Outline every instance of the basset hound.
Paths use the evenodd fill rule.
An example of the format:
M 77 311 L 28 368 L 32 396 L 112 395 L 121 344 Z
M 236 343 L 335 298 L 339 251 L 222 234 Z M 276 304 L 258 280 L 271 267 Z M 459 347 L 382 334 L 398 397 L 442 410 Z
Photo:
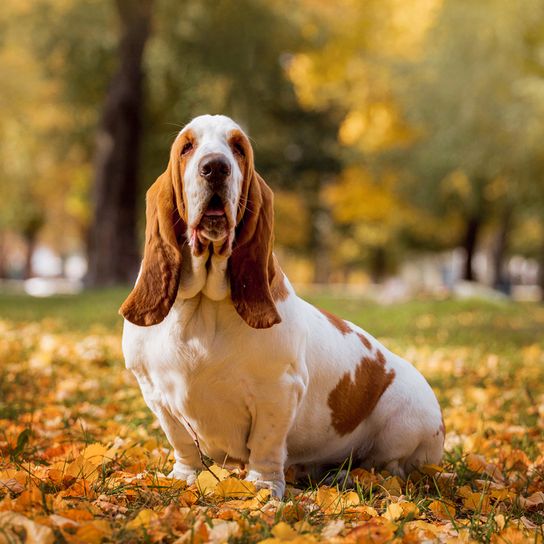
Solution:
M 179 133 L 172 146 L 167 169 L 148 190 L 144 257 L 136 284 L 119 311 L 125 318 L 122 344 L 126 364 L 136 376 L 146 402 L 158 419 L 176 455 L 171 476 L 194 483 L 203 453 L 221 465 L 233 460 L 246 464 L 247 480 L 281 498 L 285 489 L 284 472 L 288 466 L 303 467 L 310 471 L 351 458 L 358 466 L 383 468 L 402 477 L 423 463 L 439 463 L 443 452 L 444 430 L 440 407 L 432 390 L 421 374 L 409 363 L 388 350 L 363 329 L 299 299 L 273 254 L 273 193 L 254 168 L 253 151 L 247 136 L 233 120 L 221 115 L 206 115 L 195 118 Z

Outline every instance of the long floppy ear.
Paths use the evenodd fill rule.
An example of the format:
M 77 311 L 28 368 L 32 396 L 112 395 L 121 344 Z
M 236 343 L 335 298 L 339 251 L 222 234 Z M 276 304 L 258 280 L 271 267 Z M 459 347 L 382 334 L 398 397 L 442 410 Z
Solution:
M 119 313 L 131 323 L 142 326 L 148 326 L 160 323 L 167 315 L 176 298 L 179 284 L 181 267 L 181 253 L 179 247 L 179 239 L 186 225 L 179 216 L 169 167 L 148 190 L 146 197 L 146 228 L 144 256 L 140 273 L 134 288 L 120 308 Z
M 237 226 L 234 246 L 228 264 L 232 300 L 236 310 L 248 325 L 257 329 L 269 328 L 282 321 L 276 307 L 270 289 L 270 285 L 274 275 L 274 264 L 272 255 L 274 214 L 273 207 L 273 193 L 262 178 L 252 168 L 249 174 L 249 184 L 247 188 L 247 196 L 244 196 L 244 212 Z

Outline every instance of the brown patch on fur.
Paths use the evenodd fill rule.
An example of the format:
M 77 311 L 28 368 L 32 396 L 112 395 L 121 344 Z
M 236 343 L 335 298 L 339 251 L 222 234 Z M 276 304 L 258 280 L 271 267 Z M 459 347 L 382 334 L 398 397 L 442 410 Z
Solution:
M 273 232 L 274 216 L 272 191 L 254 169 L 252 148 L 246 137 L 242 133 L 231 134 L 231 138 L 242 138 L 238 141 L 244 150 L 243 164 L 244 170 L 244 178 L 237 217 L 238 221 L 233 249 L 228 264 L 228 273 L 230 281 L 232 301 L 237 312 L 249 326 L 258 329 L 269 328 L 282 321 L 276 308 L 271 291 L 271 282 L 274 278 L 273 241 Z
M 372 345 L 371 343 L 365 335 L 359 332 L 356 333 L 356 334 L 366 349 L 370 350 L 372 349 Z
M 274 255 L 273 259 L 274 265 L 274 276 L 271 283 L 271 291 L 272 297 L 275 302 L 280 302 L 285 300 L 289 297 L 289 292 L 285 283 L 285 276 L 278 263 Z
M 174 193 L 170 176 L 165 172 L 148 191 L 147 196 L 146 225 L 146 238 L 143 261 L 140 275 L 134 288 L 120 308 L 119 313 L 129 321 L 140 326 L 150 326 L 161 322 L 169 312 L 171 307 L 176 299 L 181 269 L 181 257 L 177 230 L 181 225 L 185 231 L 185 225 L 182 221 L 175 203 Z
M 340 436 L 353 432 L 361 422 L 365 420 L 371 414 L 381 397 L 392 382 L 395 375 L 394 370 L 385 370 L 385 358 L 379 350 L 376 357 L 364 356 L 355 369 L 354 380 L 349 371 L 344 374 L 330 393 L 328 399 L 328 405 L 331 409 L 331 424 Z
M 119 313 L 129 321 L 140 326 L 150 326 L 162 322 L 176 299 L 181 269 L 181 258 L 180 243 L 186 232 L 187 227 L 186 200 L 183 178 L 188 155 L 182 155 L 182 149 L 187 142 L 194 142 L 194 134 L 188 129 L 176 139 L 171 147 L 169 163 L 166 170 L 146 192 L 146 229 L 144 255 L 140 275 L 134 288 L 120 308 Z
M 327 318 L 332 325 L 344 335 L 348 334 L 353 331 L 349 326 L 346 321 L 339 317 L 323 309 L 318 308 L 321 313 Z

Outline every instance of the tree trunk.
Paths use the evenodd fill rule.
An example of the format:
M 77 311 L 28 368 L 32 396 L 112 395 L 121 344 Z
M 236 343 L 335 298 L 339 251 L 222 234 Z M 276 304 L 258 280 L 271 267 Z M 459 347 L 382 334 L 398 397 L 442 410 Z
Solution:
M 0 279 L 7 279 L 7 244 L 6 240 L 7 238 L 5 231 L 0 231 Z
M 539 261 L 538 279 L 538 284 L 540 288 L 540 293 L 541 301 L 544 302 L 544 243 L 543 243 L 540 250 Z
M 323 284 L 328 282 L 330 277 L 331 272 L 330 243 L 332 227 L 332 220 L 328 209 L 319 204 L 316 207 L 310 210 L 310 218 L 312 227 L 311 232 L 311 237 L 312 259 L 314 263 L 314 275 L 313 279 L 314 283 Z
M 21 234 L 26 243 L 26 250 L 23 274 L 23 279 L 30 279 L 33 275 L 32 260 L 38 239 L 38 235 L 45 221 L 44 217 L 40 213 L 36 213 L 28 217 L 21 231 Z
M 370 271 L 371 280 L 374 284 L 378 284 L 382 283 L 385 278 L 386 274 L 386 252 L 384 247 L 376 247 L 371 250 Z
M 142 66 L 143 52 L 150 33 L 152 0 L 115 0 L 121 24 L 121 34 L 119 48 L 119 66 L 110 84 L 106 98 L 96 141 L 95 170 L 93 192 L 93 217 L 88 238 L 88 252 L 89 264 L 87 284 L 91 286 L 106 285 L 129 282 L 135 279 L 139 264 L 137 229 L 138 166 L 140 150 L 144 74 Z
M 481 219 L 477 216 L 473 216 L 468 218 L 466 225 L 466 229 L 463 243 L 463 247 L 465 251 L 465 261 L 464 266 L 463 279 L 469 281 L 474 281 L 475 279 L 473 267 L 473 260 L 476 249 L 477 239 L 481 225 Z
M 36 246 L 37 238 L 37 232 L 30 232 L 25 234 L 24 238 L 26 243 L 26 250 L 24 263 L 23 274 L 23 279 L 28 279 L 32 277 L 33 273 L 32 260 Z
M 493 285 L 497 289 L 505 292 L 509 292 L 508 279 L 505 273 L 504 260 L 506 255 L 508 244 L 508 237 L 511 226 L 513 211 L 512 206 L 509 206 L 504 209 L 496 239 L 495 247 L 493 253 L 493 261 L 494 281 Z

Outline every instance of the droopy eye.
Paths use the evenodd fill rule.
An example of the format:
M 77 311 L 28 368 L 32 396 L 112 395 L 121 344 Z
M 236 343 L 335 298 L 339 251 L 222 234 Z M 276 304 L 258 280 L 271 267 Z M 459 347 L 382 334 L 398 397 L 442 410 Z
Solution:
M 189 141 L 185 143 L 181 151 L 181 155 L 185 155 L 186 154 L 193 149 L 193 143 L 190 141 Z
M 240 142 L 234 142 L 233 144 L 233 148 L 234 152 L 241 156 L 241 157 L 245 157 L 245 152 L 243 146 Z

